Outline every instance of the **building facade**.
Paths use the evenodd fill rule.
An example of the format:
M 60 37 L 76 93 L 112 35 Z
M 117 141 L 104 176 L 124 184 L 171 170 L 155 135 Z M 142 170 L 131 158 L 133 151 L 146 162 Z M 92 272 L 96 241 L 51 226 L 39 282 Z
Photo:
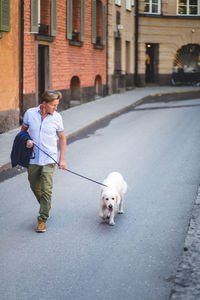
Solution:
M 143 0 L 134 2 L 137 4 L 136 10 L 137 26 L 136 30 L 138 39 L 137 50 L 137 63 L 135 75 L 137 85 L 142 86 L 149 84 L 153 84 L 168 85 L 172 83 L 183 84 L 191 84 L 196 80 L 200 82 L 200 0 Z
M 7 131 L 9 129 L 16 127 L 19 123 L 19 116 L 20 112 L 19 103 L 19 61 L 19 42 L 20 28 L 19 24 L 20 16 L 19 18 L 20 13 L 19 9 L 18 0 L 0 0 L 0 97 L 0 133 Z M 11 21 L 14 19 L 16 22 Z
M 134 84 L 134 36 L 135 32 L 134 23 L 135 22 L 134 15 L 134 1 L 130 0 L 126 1 L 122 0 L 107 0 L 108 10 L 108 19 L 107 32 L 108 30 L 107 39 L 107 57 L 108 89 L 108 93 L 110 94 L 123 91 L 128 87 L 132 87 Z
M 23 103 L 23 111 L 32 106 L 37 105 L 40 101 L 41 94 L 47 89 L 60 90 L 63 96 L 59 109 L 65 109 L 76 103 L 93 100 L 97 96 L 103 96 L 106 92 L 106 1 L 102 0 L 93 0 L 89 1 L 81 0 L 24 0 L 24 58 Z

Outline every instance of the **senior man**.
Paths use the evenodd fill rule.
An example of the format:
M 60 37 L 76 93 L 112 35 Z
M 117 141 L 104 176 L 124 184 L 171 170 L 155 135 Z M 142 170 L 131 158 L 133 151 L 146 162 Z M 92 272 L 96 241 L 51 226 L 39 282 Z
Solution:
M 60 169 L 66 169 L 65 155 L 66 151 L 66 138 L 64 134 L 63 122 L 60 114 L 56 112 L 59 102 L 62 97 L 61 93 L 56 91 L 45 91 L 41 98 L 41 104 L 37 107 L 31 108 L 27 110 L 24 116 L 23 123 L 21 131 L 28 131 L 31 138 L 31 140 L 27 140 L 26 147 L 30 148 L 34 147 L 34 151 L 35 157 L 30 159 L 28 170 L 28 179 L 30 183 L 30 186 L 40 205 L 38 220 L 37 232 L 46 232 L 46 222 L 49 217 L 49 212 L 51 208 L 51 201 L 53 185 L 53 174 L 55 167 L 55 163 L 51 158 L 34 146 L 34 143 L 47 153 L 57 161 L 58 152 L 57 141 L 58 139 L 60 151 L 58 163 Z

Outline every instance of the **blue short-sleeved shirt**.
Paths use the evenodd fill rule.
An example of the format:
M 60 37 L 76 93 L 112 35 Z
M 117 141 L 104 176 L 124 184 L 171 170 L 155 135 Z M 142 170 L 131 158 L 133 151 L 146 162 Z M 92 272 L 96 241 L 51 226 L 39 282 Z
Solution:
M 32 108 L 27 110 L 24 116 L 23 125 L 28 128 L 29 134 L 31 138 L 37 145 L 51 156 L 57 161 L 58 149 L 57 143 L 58 139 L 57 134 L 64 131 L 62 118 L 60 114 L 56 111 L 52 114 L 48 114 L 44 119 L 42 116 L 40 110 L 40 106 Z M 34 164 L 43 166 L 50 163 L 54 163 L 54 161 L 44 153 L 34 146 L 35 158 L 30 160 L 30 164 Z

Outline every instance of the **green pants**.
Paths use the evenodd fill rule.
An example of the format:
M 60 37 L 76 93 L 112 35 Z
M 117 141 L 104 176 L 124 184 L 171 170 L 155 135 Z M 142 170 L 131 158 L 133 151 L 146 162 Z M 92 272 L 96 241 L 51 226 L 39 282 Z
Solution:
M 28 179 L 30 183 L 30 186 L 38 201 L 40 205 L 39 215 L 38 220 L 40 220 L 46 222 L 49 216 L 49 212 L 51 208 L 51 201 L 53 185 L 53 175 L 55 167 L 55 164 L 49 164 L 42 166 L 35 165 L 31 164 L 29 164 L 28 169 Z

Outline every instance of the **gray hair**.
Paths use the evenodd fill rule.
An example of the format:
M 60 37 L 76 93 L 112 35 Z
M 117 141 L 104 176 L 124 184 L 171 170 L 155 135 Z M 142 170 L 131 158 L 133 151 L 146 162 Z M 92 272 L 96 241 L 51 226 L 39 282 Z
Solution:
M 47 103 L 54 101 L 52 100 L 60 99 L 58 100 L 62 99 L 62 95 L 61 92 L 57 91 L 52 91 L 48 90 L 44 92 L 41 97 L 41 102 L 43 102 L 43 101 Z

